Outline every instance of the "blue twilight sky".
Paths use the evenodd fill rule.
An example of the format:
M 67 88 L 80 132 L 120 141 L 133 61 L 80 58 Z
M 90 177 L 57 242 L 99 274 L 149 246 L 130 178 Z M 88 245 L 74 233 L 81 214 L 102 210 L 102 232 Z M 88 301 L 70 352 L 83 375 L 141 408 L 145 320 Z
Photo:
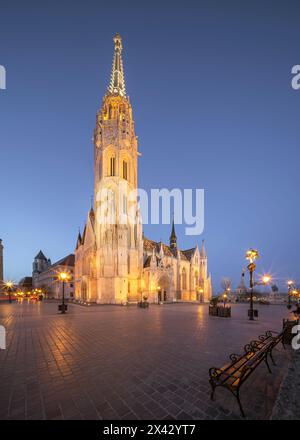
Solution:
M 113 35 L 120 31 L 124 47 L 123 56 L 127 90 L 132 102 L 141 156 L 139 164 L 139 183 L 142 188 L 205 188 L 205 230 L 203 236 L 185 237 L 183 227 L 177 226 L 178 243 L 184 249 L 205 238 L 214 285 L 218 290 L 222 276 L 229 276 L 237 283 L 244 263 L 244 250 L 253 245 L 261 251 L 258 273 L 271 271 L 279 284 L 290 277 L 300 280 L 299 253 L 300 244 L 299 223 L 299 138 L 300 92 L 291 88 L 291 67 L 300 63 L 300 1 L 224 1 L 220 0 L 194 1 L 91 1 L 24 1 L 2 0 L 0 10 L 0 62 L 7 70 L 7 90 L 0 90 L 0 137 L 1 165 L 0 182 L 1 200 L 0 235 L 5 245 L 5 277 L 17 280 L 30 273 L 33 258 L 40 249 L 54 261 L 73 251 L 79 226 L 83 226 L 89 206 L 93 183 L 93 152 L 92 137 L 96 113 L 109 80 L 113 51 Z M 144 233 L 152 239 L 168 241 L 170 226 L 147 226 Z

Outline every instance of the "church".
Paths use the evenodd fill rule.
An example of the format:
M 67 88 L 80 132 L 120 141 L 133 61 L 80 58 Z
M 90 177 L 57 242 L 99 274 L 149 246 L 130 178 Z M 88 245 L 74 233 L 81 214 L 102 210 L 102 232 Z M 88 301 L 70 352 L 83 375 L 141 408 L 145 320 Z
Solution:
M 153 303 L 184 301 L 208 302 L 212 295 L 211 277 L 208 273 L 206 251 L 203 241 L 200 249 L 197 244 L 193 249 L 182 250 L 178 247 L 174 219 L 171 228 L 169 245 L 154 241 L 144 237 L 137 193 L 138 183 L 138 142 L 135 130 L 131 103 L 126 93 L 122 56 L 122 40 L 118 33 L 114 38 L 114 50 L 111 80 L 100 109 L 97 113 L 94 134 L 94 202 L 87 216 L 86 222 L 82 235 L 79 231 L 75 252 L 75 300 L 83 302 L 105 304 L 124 304 L 137 302 L 143 299 Z

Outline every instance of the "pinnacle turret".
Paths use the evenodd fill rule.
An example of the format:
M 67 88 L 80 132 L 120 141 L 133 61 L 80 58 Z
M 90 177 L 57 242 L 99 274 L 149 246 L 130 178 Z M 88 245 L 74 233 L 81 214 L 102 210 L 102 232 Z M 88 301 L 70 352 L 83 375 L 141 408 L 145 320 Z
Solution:
M 205 247 L 204 242 L 204 240 L 202 240 L 202 244 L 200 254 L 201 258 L 207 258 Z

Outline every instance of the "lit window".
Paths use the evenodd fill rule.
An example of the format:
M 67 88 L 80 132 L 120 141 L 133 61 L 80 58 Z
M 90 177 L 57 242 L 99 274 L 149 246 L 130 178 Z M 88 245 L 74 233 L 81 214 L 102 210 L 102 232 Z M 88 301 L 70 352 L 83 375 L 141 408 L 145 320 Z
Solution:
M 110 176 L 115 176 L 115 157 L 111 157 L 110 160 Z

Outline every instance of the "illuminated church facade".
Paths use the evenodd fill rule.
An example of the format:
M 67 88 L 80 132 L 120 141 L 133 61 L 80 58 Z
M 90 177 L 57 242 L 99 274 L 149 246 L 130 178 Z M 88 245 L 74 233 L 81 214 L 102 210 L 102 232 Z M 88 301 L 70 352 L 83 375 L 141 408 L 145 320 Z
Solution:
M 96 116 L 96 126 L 94 132 L 94 202 L 88 214 L 83 234 L 79 233 L 75 251 L 75 299 L 84 302 L 95 302 L 101 304 L 122 304 L 140 301 L 144 297 L 151 303 L 182 301 L 209 301 L 212 295 L 211 277 L 207 269 L 207 257 L 204 245 L 186 250 L 179 250 L 173 221 L 169 245 L 153 241 L 143 236 L 141 215 L 139 209 L 137 192 L 138 184 L 138 143 L 134 125 L 131 103 L 126 93 L 122 57 L 122 40 L 118 33 L 114 38 L 114 51 L 111 81 L 101 107 Z

